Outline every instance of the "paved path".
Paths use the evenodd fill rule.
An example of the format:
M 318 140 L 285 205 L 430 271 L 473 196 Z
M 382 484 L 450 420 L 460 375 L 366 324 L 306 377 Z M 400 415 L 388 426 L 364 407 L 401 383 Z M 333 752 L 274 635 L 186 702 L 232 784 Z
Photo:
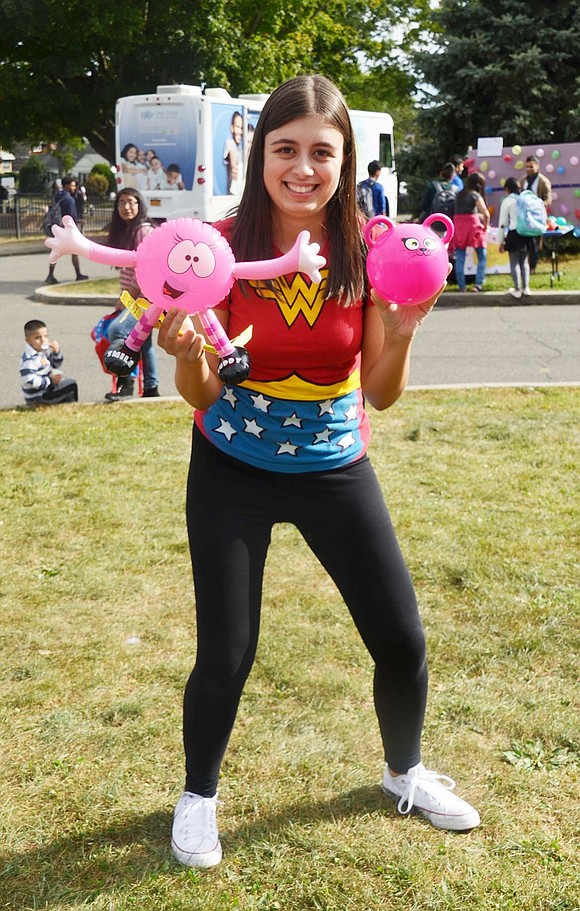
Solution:
M 580 304 L 515 306 L 497 306 L 490 295 L 473 295 L 477 300 L 452 303 L 451 299 L 432 313 L 418 334 L 413 348 L 411 384 L 417 386 L 489 384 L 580 384 Z M 51 336 L 60 339 L 65 356 L 64 371 L 78 379 L 81 402 L 102 401 L 111 381 L 100 369 L 89 333 L 100 317 L 111 308 L 110 304 L 50 304 L 33 300 L 34 293 L 42 284 L 47 273 L 47 255 L 27 254 L 17 256 L 0 256 L 0 358 L 5 370 L 5 378 L 0 391 L 0 407 L 13 407 L 22 403 L 18 367 L 23 345 L 22 328 L 27 319 L 40 318 L 47 323 Z M 161 394 L 175 396 L 172 360 L 158 348 Z M 57 265 L 57 277 L 72 281 L 74 274 L 69 256 Z M 109 267 L 87 262 L 85 271 L 93 278 L 111 276 Z M 481 305 L 486 296 L 489 303 Z

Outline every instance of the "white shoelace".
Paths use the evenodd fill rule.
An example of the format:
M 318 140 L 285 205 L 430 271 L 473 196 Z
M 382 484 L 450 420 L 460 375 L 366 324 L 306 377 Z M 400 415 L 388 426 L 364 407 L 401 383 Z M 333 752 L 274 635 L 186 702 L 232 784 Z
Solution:
M 414 805 L 415 794 L 418 787 L 423 783 L 433 782 L 439 784 L 449 790 L 455 789 L 455 781 L 450 777 L 422 767 L 415 774 L 411 775 L 400 776 L 406 786 L 405 792 L 401 796 L 397 806 L 398 811 L 403 815 L 409 814 Z M 427 796 L 432 800 L 437 800 L 430 794 L 427 790 Z

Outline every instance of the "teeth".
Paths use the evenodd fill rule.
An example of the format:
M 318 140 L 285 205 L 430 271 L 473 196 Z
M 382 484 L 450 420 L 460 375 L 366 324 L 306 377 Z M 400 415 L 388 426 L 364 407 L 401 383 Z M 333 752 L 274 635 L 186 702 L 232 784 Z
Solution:
M 302 185 L 296 185 L 288 183 L 287 185 L 289 189 L 293 192 L 304 194 L 311 192 L 315 188 L 311 185 L 306 186 Z

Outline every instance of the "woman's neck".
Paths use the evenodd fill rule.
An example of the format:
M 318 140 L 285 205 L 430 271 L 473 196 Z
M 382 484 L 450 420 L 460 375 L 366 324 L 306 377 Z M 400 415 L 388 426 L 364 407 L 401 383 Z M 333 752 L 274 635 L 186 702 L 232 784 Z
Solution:
M 283 221 L 274 217 L 272 228 L 273 241 L 277 248 L 283 253 L 288 252 L 293 246 L 299 233 L 305 230 L 310 231 L 310 242 L 319 244 L 321 249 L 327 240 L 327 230 L 320 213 L 317 213 L 312 219 L 304 218 L 295 221 L 285 218 Z

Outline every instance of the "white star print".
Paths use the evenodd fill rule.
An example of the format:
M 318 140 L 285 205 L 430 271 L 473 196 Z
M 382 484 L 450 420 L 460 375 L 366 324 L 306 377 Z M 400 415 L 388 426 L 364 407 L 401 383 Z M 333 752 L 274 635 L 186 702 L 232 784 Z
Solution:
M 320 416 L 326 413 L 332 415 L 334 414 L 333 405 L 333 401 L 329 399 L 325 401 L 318 403 L 319 409 L 319 416 Z
M 244 417 L 245 428 L 245 432 L 252 434 L 259 438 L 261 434 L 265 430 L 254 420 L 249 420 Z
M 301 429 L 302 425 L 302 421 L 294 412 L 292 415 L 285 419 L 282 426 L 295 426 Z
M 230 423 L 220 418 L 220 427 L 216 428 L 214 432 L 223 434 L 227 438 L 228 442 L 232 440 L 231 439 L 237 432 L 231 425 Z
M 344 450 L 349 447 L 356 444 L 356 441 L 352 433 L 346 433 L 342 438 L 338 440 L 338 445 Z
M 284 443 L 279 444 L 277 455 L 286 453 L 295 456 L 298 446 L 291 444 L 289 440 Z
M 330 443 L 330 436 L 331 432 L 329 428 L 327 428 L 323 431 L 319 432 L 315 434 L 314 439 L 314 444 L 322 442 L 326 443 Z
M 262 411 L 267 413 L 270 406 L 271 406 L 272 402 L 265 398 L 261 393 L 257 395 L 249 395 L 252 400 L 254 407 Z
M 237 402 L 236 396 L 232 387 L 226 387 L 221 397 L 225 400 L 235 409 Z
M 345 412 L 345 420 L 347 421 L 356 420 L 358 415 L 358 409 L 356 403 L 353 403 Z

